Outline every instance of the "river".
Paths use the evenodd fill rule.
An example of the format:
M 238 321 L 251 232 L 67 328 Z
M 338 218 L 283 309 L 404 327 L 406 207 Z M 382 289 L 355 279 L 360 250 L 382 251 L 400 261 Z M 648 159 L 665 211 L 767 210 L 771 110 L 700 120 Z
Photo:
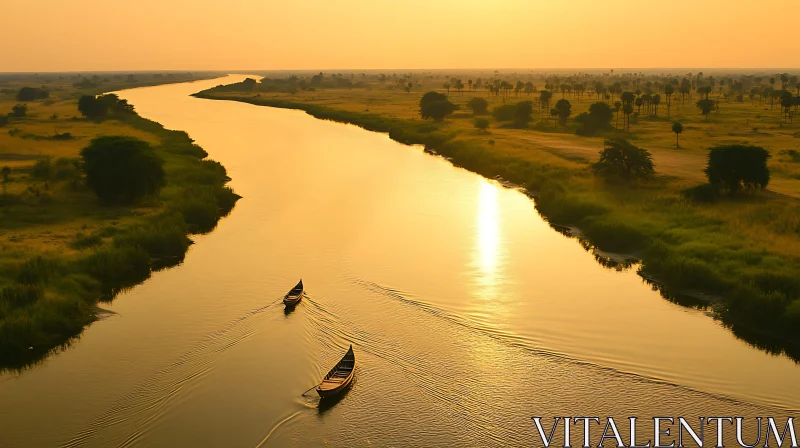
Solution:
M 538 214 L 528 196 L 454 166 L 443 159 L 354 126 L 318 120 L 302 112 L 193 98 L 188 95 L 218 84 L 239 81 L 243 76 L 119 91 L 145 117 L 186 132 L 227 168 L 234 188 L 243 198 L 214 231 L 197 237 L 184 262 L 119 295 L 107 308 L 114 313 L 92 324 L 70 347 L 25 371 L 0 374 L 0 447 L 98 446 L 241 447 L 272 446 L 532 446 L 539 438 L 530 417 L 563 415 L 616 416 L 784 415 L 800 407 L 800 368 L 786 357 L 770 355 L 745 343 L 702 311 L 683 307 L 663 299 L 631 269 L 619 271 L 602 266 L 575 241 L 553 230 Z M 304 395 L 353 343 L 358 363 L 354 385 L 338 402 L 321 406 L 314 391 Z M 308 294 L 293 312 L 286 313 L 278 299 L 302 277 Z

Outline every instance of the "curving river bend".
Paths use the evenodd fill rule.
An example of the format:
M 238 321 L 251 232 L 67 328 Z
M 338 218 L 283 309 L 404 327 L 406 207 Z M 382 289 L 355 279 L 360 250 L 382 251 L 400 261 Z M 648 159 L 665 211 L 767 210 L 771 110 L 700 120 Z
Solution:
M 122 294 L 107 308 L 116 313 L 91 325 L 69 349 L 24 372 L 0 374 L 0 447 L 223 446 L 531 446 L 539 440 L 530 416 L 579 415 L 626 416 L 784 415 L 800 407 L 800 367 L 784 356 L 772 356 L 747 345 L 702 312 L 666 302 L 631 270 L 619 272 L 602 267 L 574 241 L 552 230 L 538 215 L 530 199 L 421 151 L 353 126 L 317 120 L 302 112 L 191 98 L 188 94 L 244 78 L 234 75 L 223 79 L 119 91 L 143 115 L 173 129 L 184 130 L 228 169 L 233 188 L 244 197 L 212 233 L 197 237 L 183 265 L 154 274 L 150 280 Z M 351 342 L 358 358 L 355 386 L 338 402 L 321 408 L 313 391 L 301 397 L 339 358 Z M 308 296 L 288 315 L 277 301 L 302 276 Z

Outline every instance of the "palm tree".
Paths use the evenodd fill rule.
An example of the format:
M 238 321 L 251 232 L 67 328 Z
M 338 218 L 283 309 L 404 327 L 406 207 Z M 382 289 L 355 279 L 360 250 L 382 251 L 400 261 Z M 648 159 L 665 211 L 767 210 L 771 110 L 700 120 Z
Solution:
M 679 122 L 675 121 L 672 126 L 672 130 L 676 135 L 676 148 L 680 149 L 679 142 L 679 136 L 683 131 L 683 125 Z
M 618 122 L 619 112 L 621 108 L 622 104 L 622 103 L 618 101 L 614 103 L 614 109 L 616 113 L 616 115 L 615 130 L 619 129 L 618 128 Z
M 653 107 L 653 116 L 657 116 L 658 109 L 658 105 L 659 105 L 661 100 L 661 96 L 659 94 L 655 94 L 652 99 Z
M 673 88 L 672 84 L 666 84 L 664 87 L 664 92 L 666 96 L 666 103 L 668 110 L 668 117 L 670 116 L 671 102 L 671 96 L 674 92 L 674 88 Z
M 629 131 L 630 121 L 630 116 L 633 112 L 633 105 L 630 103 L 625 103 L 623 107 L 623 112 L 625 116 L 625 121 L 624 125 L 625 125 L 627 131 Z

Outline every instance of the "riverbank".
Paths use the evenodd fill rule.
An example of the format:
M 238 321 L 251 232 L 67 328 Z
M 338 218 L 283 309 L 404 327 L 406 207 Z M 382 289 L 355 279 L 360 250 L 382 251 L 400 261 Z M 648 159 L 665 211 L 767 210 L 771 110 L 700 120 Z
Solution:
M 698 182 L 672 174 L 631 187 L 608 184 L 595 177 L 589 168 L 589 160 L 552 144 L 553 136 L 530 130 L 501 129 L 488 133 L 471 129 L 457 118 L 440 123 L 418 120 L 408 108 L 402 116 L 384 97 L 380 114 L 347 102 L 336 106 L 318 104 L 324 97 L 321 91 L 303 93 L 302 99 L 292 99 L 286 94 L 269 95 L 255 92 L 232 92 L 228 89 L 209 89 L 195 95 L 201 98 L 238 101 L 265 106 L 303 110 L 317 118 L 354 124 L 369 130 L 388 133 L 391 138 L 402 143 L 424 145 L 451 159 L 453 163 L 489 178 L 498 176 L 524 187 L 535 195 L 537 209 L 553 224 L 579 227 L 591 245 L 608 252 L 633 253 L 642 260 L 641 276 L 659 280 L 654 286 L 666 297 L 682 304 L 681 295 L 721 297 L 713 312 L 738 336 L 770 352 L 784 352 L 795 359 L 800 358 L 798 327 L 800 323 L 800 241 L 797 236 L 798 203 L 794 198 L 769 192 L 707 204 L 697 204 L 682 197 L 680 191 Z M 584 145 L 595 145 L 598 153 L 602 146 L 601 139 L 583 139 Z M 566 143 L 574 140 L 575 136 L 565 136 Z
M 226 184 L 229 180 L 223 166 L 207 158 L 207 153 L 184 132 L 168 130 L 159 124 L 132 113 L 97 121 L 79 117 L 76 97 L 85 92 L 63 84 L 53 89 L 47 99 L 28 102 L 28 114 L 7 124 L 0 139 L 0 166 L 9 166 L 0 209 L 0 233 L 2 240 L 0 293 L 0 368 L 20 368 L 67 344 L 98 316 L 98 302 L 112 300 L 117 293 L 148 278 L 153 271 L 180 263 L 192 242 L 188 235 L 209 232 L 233 207 L 238 197 Z M 148 141 L 164 161 L 166 186 L 157 198 L 151 198 L 130 207 L 100 205 L 95 195 L 83 185 L 78 152 L 93 138 L 102 135 L 125 135 Z M 0 96 L 0 109 L 19 101 Z M 178 82 L 165 79 L 163 83 Z

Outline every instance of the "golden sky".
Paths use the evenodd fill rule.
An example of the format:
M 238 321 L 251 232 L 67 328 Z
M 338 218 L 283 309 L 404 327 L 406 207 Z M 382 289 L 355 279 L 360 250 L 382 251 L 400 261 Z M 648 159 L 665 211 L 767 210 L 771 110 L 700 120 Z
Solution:
M 553 0 L 549 1 L 529 0 L 174 0 L 2 0 L 4 38 L 0 42 L 0 71 L 178 70 L 460 68 L 757 68 L 792 68 L 800 65 L 796 56 L 796 37 L 791 17 L 796 14 L 797 0 L 754 2 L 739 0 Z

